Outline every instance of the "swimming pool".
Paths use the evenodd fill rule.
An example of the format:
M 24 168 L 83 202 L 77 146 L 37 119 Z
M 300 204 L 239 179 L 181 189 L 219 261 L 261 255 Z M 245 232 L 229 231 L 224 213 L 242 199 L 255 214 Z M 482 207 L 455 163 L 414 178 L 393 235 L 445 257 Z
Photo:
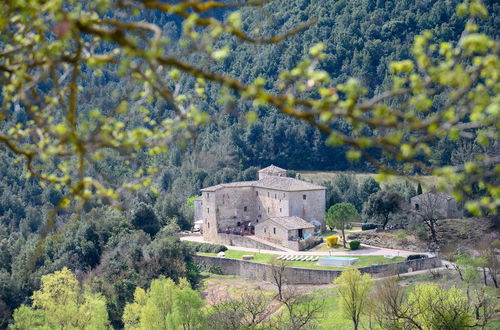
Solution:
M 345 257 L 338 257 L 328 256 L 326 257 L 322 257 L 318 259 L 318 265 L 323 266 L 346 266 L 354 264 L 358 259 L 359 258 Z

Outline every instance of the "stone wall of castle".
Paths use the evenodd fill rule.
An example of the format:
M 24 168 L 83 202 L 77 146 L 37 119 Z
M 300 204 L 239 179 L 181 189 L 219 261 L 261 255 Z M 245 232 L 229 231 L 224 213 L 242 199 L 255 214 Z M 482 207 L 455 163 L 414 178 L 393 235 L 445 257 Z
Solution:
M 289 193 L 289 216 L 297 216 L 309 222 L 314 221 L 318 221 L 324 226 L 325 223 L 324 216 L 326 204 L 325 195 L 325 190 L 314 190 L 310 191 L 295 191 Z

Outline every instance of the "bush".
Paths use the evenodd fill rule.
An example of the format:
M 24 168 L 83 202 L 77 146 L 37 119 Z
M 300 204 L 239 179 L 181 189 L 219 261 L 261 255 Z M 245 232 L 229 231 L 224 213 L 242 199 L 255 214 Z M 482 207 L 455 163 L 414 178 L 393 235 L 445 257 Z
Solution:
M 350 249 L 353 250 L 357 250 L 360 246 L 360 241 L 352 241 L 350 242 L 349 243 Z
M 421 254 L 411 254 L 413 255 L 408 255 L 407 260 L 410 260 L 423 259 L 427 258 L 427 255 Z
M 366 224 L 362 224 L 361 228 L 364 232 L 364 230 L 369 230 L 376 229 L 377 227 L 377 225 L 372 223 L 364 223 Z
M 329 236 L 327 237 L 326 238 L 326 243 L 328 248 L 331 248 L 337 245 L 338 243 L 339 237 L 337 236 Z
M 182 242 L 189 248 L 192 253 L 200 252 L 209 253 L 216 253 L 223 252 L 227 250 L 227 247 L 223 245 L 197 242 L 186 241 Z

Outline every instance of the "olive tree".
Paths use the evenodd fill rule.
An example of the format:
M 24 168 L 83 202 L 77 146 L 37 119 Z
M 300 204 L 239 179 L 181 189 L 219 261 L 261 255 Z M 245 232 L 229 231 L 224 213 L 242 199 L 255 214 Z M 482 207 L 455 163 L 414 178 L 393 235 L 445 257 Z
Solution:
M 361 219 L 356 209 L 352 204 L 348 203 L 339 203 L 330 207 L 327 212 L 325 216 L 326 222 L 330 228 L 336 228 L 341 230 L 343 238 L 343 245 L 346 249 L 346 238 L 345 231 L 346 225 L 352 222 Z

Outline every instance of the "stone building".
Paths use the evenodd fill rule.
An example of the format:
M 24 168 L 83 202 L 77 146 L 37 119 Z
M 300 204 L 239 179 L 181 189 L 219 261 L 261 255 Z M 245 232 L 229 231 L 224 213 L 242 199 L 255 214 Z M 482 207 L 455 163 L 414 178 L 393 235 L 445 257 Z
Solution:
M 303 228 L 289 229 L 293 232 L 282 233 L 280 241 L 282 243 L 284 238 L 290 239 L 294 236 L 300 238 L 299 229 L 302 229 L 302 238 L 314 230 L 314 223 L 319 227 L 324 227 L 325 202 L 325 187 L 317 185 L 300 180 L 286 177 L 286 170 L 272 165 L 259 171 L 259 179 L 255 181 L 236 182 L 216 185 L 202 189 L 202 196 L 195 201 L 195 220 L 203 220 L 202 231 L 203 237 L 209 241 L 218 242 L 219 233 L 238 235 L 254 235 L 257 228 L 265 228 L 258 225 L 268 220 L 278 219 L 283 229 L 290 227 L 286 225 L 287 221 L 299 223 L 295 218 L 300 218 Z M 268 239 L 265 235 L 263 238 Z
M 267 240 L 274 243 L 279 244 L 285 247 L 294 249 L 294 242 L 305 240 L 313 235 L 315 231 L 315 227 L 312 223 L 308 222 L 297 216 L 289 216 L 285 217 L 272 217 L 263 222 L 256 224 L 255 229 L 255 234 L 256 236 Z
M 444 218 L 463 218 L 463 211 L 451 195 L 446 193 L 438 193 L 434 188 L 428 192 L 411 198 L 411 206 L 413 211 L 418 214 L 425 217 Z

